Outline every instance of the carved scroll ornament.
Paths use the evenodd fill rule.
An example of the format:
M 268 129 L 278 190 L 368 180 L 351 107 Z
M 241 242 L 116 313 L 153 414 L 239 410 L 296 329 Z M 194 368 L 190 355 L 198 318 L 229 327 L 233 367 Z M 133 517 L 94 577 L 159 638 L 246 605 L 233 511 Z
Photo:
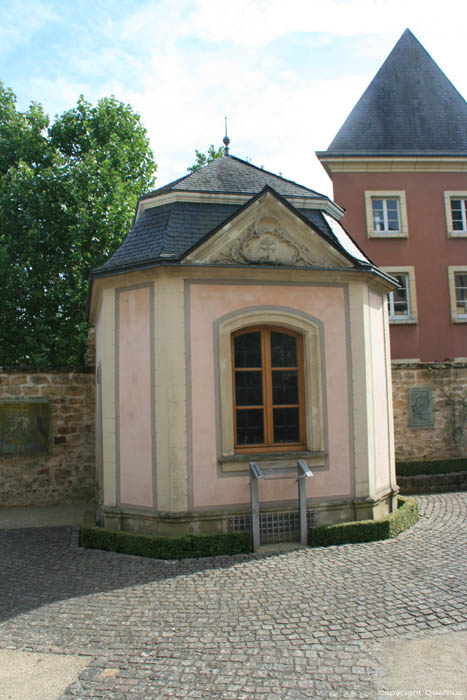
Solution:
M 309 266 L 317 264 L 306 247 L 300 245 L 283 229 L 279 220 L 272 216 L 262 216 L 241 235 L 230 247 L 214 256 L 212 262 L 244 264 L 262 264 L 292 266 Z

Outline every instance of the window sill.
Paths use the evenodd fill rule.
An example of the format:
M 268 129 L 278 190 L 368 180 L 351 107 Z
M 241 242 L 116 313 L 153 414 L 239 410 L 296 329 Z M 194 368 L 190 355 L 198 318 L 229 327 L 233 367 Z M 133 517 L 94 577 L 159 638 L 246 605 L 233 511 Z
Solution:
M 398 319 L 394 318 L 389 318 L 389 324 L 392 325 L 417 325 L 418 321 L 417 319 L 411 318 L 404 318 Z
M 463 323 L 467 323 L 467 316 L 457 316 L 452 318 L 452 322 L 456 324 Z
M 393 232 L 386 231 L 376 232 L 372 231 L 368 231 L 368 238 L 382 239 L 401 238 L 408 239 L 408 233 L 403 231 L 399 231 Z
M 467 238 L 467 230 L 457 230 L 455 231 L 448 231 L 448 238 Z
M 218 461 L 221 467 L 222 472 L 226 473 L 230 472 L 249 471 L 249 463 L 254 462 L 273 469 L 283 470 L 285 468 L 297 468 L 297 459 L 304 459 L 309 467 L 322 467 L 326 466 L 327 453 L 314 451 L 302 450 L 304 451 L 275 453 L 253 453 L 221 456 Z

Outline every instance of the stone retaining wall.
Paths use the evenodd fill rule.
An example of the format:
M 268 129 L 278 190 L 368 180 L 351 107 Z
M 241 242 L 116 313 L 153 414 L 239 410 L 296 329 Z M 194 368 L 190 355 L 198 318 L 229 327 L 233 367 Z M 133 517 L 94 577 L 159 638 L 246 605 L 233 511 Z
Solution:
M 434 493 L 467 491 L 467 472 L 453 472 L 452 473 L 403 476 L 399 476 L 398 479 L 401 494 L 405 495 Z
M 0 456 L 0 506 L 64 503 L 95 499 L 94 375 L 92 371 L 8 371 L 0 369 L 0 399 L 48 398 L 50 410 L 50 454 L 42 456 Z M 407 364 L 393 363 L 393 387 L 396 457 L 398 461 L 457 457 L 467 455 L 467 364 L 453 363 L 415 363 Z M 409 427 L 408 389 L 416 387 L 431 387 L 433 400 L 433 427 L 419 428 Z M 411 481 L 404 485 L 404 493 L 467 489 L 465 478 L 457 474 L 453 480 L 447 480 L 448 475 L 420 477 L 406 477 Z
M 57 371 L 7 371 L 0 369 L 0 401 L 7 399 L 25 400 L 43 398 L 49 401 L 49 454 L 38 456 L 22 456 L 0 455 L 0 506 L 39 505 L 85 501 L 93 501 L 95 497 L 94 376 L 93 372 Z
M 467 363 L 393 363 L 392 372 L 396 461 L 416 460 L 457 457 L 467 455 Z M 433 423 L 432 427 L 409 427 L 409 389 L 421 387 L 431 389 Z

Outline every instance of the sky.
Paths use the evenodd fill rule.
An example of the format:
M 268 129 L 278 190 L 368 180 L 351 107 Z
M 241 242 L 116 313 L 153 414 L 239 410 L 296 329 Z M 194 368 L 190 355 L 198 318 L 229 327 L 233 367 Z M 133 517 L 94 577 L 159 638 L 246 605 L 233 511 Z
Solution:
M 158 167 L 157 187 L 184 175 L 195 159 L 195 148 L 205 152 L 210 144 L 221 147 L 227 115 L 231 153 L 332 197 L 331 182 L 314 154 L 316 150 L 325 150 L 407 26 L 420 41 L 463 96 L 467 98 L 467 74 L 465 58 L 465 34 L 467 8 L 464 0 L 317 0 L 0 0 L 0 80 L 16 94 L 18 109 L 25 110 L 31 102 L 40 102 L 51 118 L 74 106 L 80 94 L 92 103 L 109 94 L 132 106 L 146 127 Z

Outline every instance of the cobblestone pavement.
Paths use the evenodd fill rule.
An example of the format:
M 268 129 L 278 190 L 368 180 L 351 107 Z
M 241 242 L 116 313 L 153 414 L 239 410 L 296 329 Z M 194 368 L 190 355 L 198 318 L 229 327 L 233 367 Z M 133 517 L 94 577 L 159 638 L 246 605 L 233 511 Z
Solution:
M 90 664 L 61 698 L 120 700 L 188 699 L 259 700 L 354 698 L 365 700 L 381 696 L 381 678 L 378 672 L 378 646 L 389 638 L 439 634 L 467 629 L 467 493 L 419 496 L 422 517 L 418 524 L 394 540 L 318 549 L 304 549 L 266 557 L 250 555 L 170 563 L 78 548 L 75 533 L 68 528 L 46 528 L 0 531 L 0 648 L 25 649 L 43 652 L 89 655 Z

